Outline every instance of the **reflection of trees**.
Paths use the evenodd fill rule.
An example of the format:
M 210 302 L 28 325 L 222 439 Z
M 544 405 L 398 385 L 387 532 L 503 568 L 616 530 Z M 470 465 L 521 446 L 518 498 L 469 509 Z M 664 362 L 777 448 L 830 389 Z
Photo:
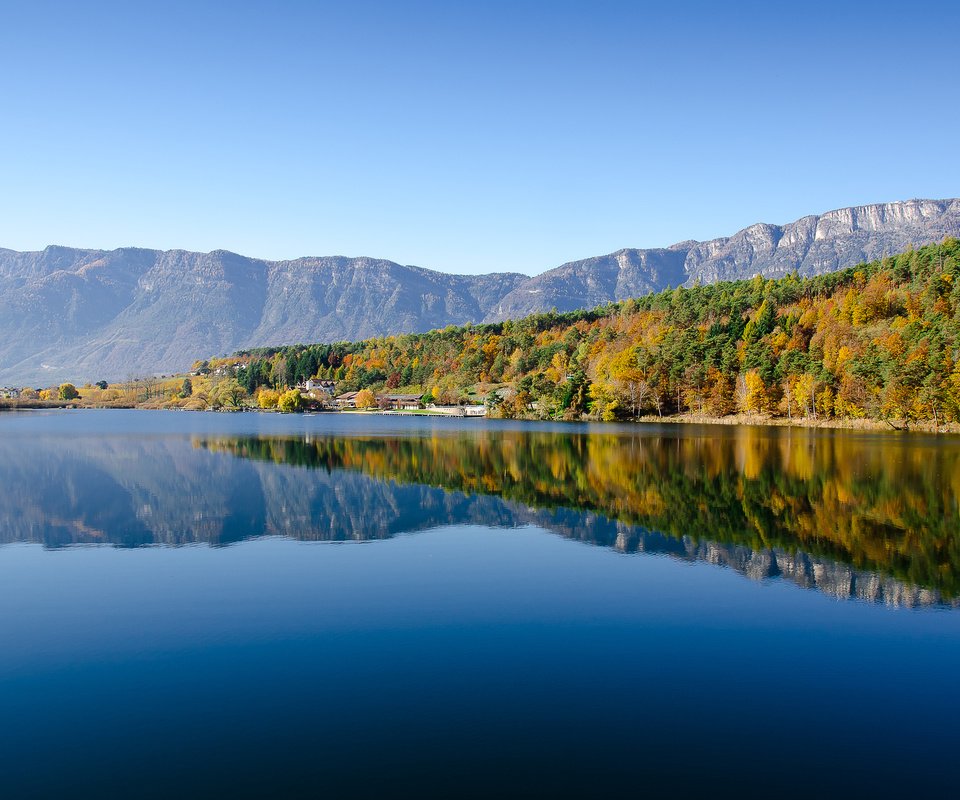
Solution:
M 402 483 L 426 484 L 466 493 L 492 495 L 539 508 L 570 508 L 597 512 L 609 518 L 680 537 L 742 545 L 757 551 L 770 548 L 802 551 L 933 588 L 950 597 L 960 594 L 960 526 L 955 498 L 960 487 L 959 449 L 931 440 L 890 439 L 806 431 L 741 428 L 707 436 L 634 436 L 507 431 L 486 431 L 467 435 L 393 438 L 238 438 L 202 440 L 201 446 L 247 458 L 328 470 L 348 470 Z
M 450 523 L 501 525 L 535 524 L 568 537 L 625 551 L 650 550 L 729 565 L 752 577 L 783 576 L 836 594 L 887 598 L 904 587 L 869 588 L 873 574 L 937 592 L 943 598 L 960 598 L 960 528 L 956 499 L 960 494 L 960 448 L 949 439 L 885 437 L 772 429 L 715 429 L 706 437 L 690 427 L 673 436 L 486 430 L 394 438 L 223 438 L 196 440 L 197 450 L 185 439 L 41 439 L 32 444 L 32 458 L 21 460 L 19 443 L 0 440 L 0 542 L 38 541 L 54 547 L 83 542 L 107 542 L 123 546 L 201 542 L 223 544 L 265 534 L 324 541 L 380 538 Z M 311 469 L 274 468 L 273 463 Z

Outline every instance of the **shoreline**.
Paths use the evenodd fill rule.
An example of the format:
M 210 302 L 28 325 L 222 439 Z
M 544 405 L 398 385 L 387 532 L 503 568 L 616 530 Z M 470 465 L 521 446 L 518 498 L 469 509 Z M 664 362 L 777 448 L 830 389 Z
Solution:
M 581 422 L 628 425 L 673 424 L 696 425 L 715 425 L 749 427 L 776 427 L 886 432 L 897 433 L 960 434 L 960 423 L 942 423 L 937 427 L 930 421 L 921 421 L 858 419 L 819 419 L 805 418 L 793 419 L 760 415 L 737 414 L 720 417 L 688 413 L 663 417 L 651 415 L 607 422 L 585 418 L 577 420 L 563 420 L 545 419 L 529 416 L 508 418 L 523 422 Z M 167 411 L 190 411 L 202 413 L 255 413 L 278 414 L 285 413 L 272 409 L 263 409 L 251 406 L 237 408 L 203 409 L 165 408 L 136 405 L 87 405 L 73 401 L 46 401 L 6 402 L 0 401 L 0 411 L 59 409 L 138 410 Z M 332 409 L 290 412 L 295 415 L 306 413 L 311 415 L 342 414 L 361 416 L 410 416 L 455 419 L 509 419 L 487 415 L 463 415 L 441 412 L 434 413 L 391 411 L 364 411 Z
M 630 421 L 640 424 L 663 423 L 702 424 L 737 426 L 786 427 L 798 428 L 876 431 L 905 433 L 960 434 L 960 423 L 945 423 L 935 426 L 932 421 L 920 421 L 860 419 L 819 419 L 805 418 L 793 419 L 760 415 L 751 415 L 739 414 L 722 417 L 693 414 L 683 414 L 660 417 L 647 415 Z
M 68 401 L 54 400 L 0 400 L 0 412 L 5 411 L 30 410 L 60 409 L 81 407 L 73 400 Z

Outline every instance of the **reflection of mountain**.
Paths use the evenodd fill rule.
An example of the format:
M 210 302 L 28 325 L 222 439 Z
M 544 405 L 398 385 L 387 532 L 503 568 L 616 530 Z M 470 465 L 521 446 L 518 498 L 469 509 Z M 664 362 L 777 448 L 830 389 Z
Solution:
M 679 538 L 591 515 L 557 511 L 542 513 L 529 521 L 568 538 L 580 539 L 628 553 L 641 552 L 665 555 L 687 561 L 700 561 L 731 568 L 752 580 L 782 578 L 804 588 L 815 589 L 839 599 L 853 598 L 892 605 L 909 607 L 945 604 L 960 605 L 960 601 L 950 599 L 937 590 L 915 586 L 877 572 L 855 569 L 845 564 L 811 555 L 800 551 L 788 551 L 779 547 L 756 550 L 744 545 L 726 544 L 685 536 Z
M 35 541 L 53 547 L 77 543 L 105 542 L 122 546 L 191 544 L 196 542 L 222 544 L 262 535 L 280 535 L 303 540 L 343 541 L 386 538 L 400 532 L 444 524 L 451 519 L 481 519 L 470 515 L 471 499 L 427 487 L 388 485 L 362 475 L 342 472 L 334 474 L 275 468 L 271 465 L 236 460 L 196 449 L 186 440 L 141 440 L 108 438 L 57 443 L 42 441 L 32 445 L 32 459 L 16 464 L 0 443 L 0 478 L 6 490 L 0 494 L 0 542 Z M 493 522 L 510 525 L 509 514 L 492 515 Z
M 960 542 L 955 500 L 958 448 L 932 440 L 870 440 L 805 432 L 741 430 L 677 437 L 576 434 L 488 430 L 469 434 L 380 438 L 225 438 L 199 439 L 113 437 L 34 440 L 28 460 L 20 457 L 16 441 L 0 442 L 0 542 L 33 541 L 52 546 L 101 541 L 123 546 L 201 542 L 220 544 L 263 535 L 330 541 L 377 539 L 452 523 L 509 527 L 534 524 L 566 537 L 627 552 L 643 551 L 726 565 L 753 579 L 779 577 L 838 596 L 909 605 L 949 602 L 956 597 Z
M 700 437 L 693 429 L 676 436 L 487 431 L 470 436 L 421 438 L 228 439 L 207 441 L 204 446 L 255 459 L 361 472 L 386 480 L 431 485 L 469 494 L 489 494 L 536 508 L 573 508 L 672 536 L 745 547 L 757 553 L 769 551 L 798 552 L 932 589 L 949 598 L 960 595 L 960 520 L 956 501 L 960 488 L 960 448 L 950 440 L 895 438 L 776 429 L 724 428 Z

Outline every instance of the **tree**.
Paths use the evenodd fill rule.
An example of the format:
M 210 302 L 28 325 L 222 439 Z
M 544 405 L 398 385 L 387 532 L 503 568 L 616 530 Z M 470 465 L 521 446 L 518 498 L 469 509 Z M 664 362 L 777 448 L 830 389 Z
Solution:
M 606 421 L 611 421 L 617 418 L 618 402 L 612 390 L 607 385 L 598 383 L 592 383 L 587 391 L 591 400 L 589 404 L 591 415 L 599 419 Z
M 101 390 L 106 390 L 108 387 L 108 383 L 105 381 L 101 380 L 96 383 L 95 386 Z
M 184 378 L 178 395 L 182 398 L 190 397 L 193 393 L 193 387 L 190 378 Z M 106 389 L 106 386 L 102 387 Z
M 766 297 L 757 310 L 753 318 L 745 327 L 743 337 L 744 341 L 748 344 L 752 344 L 773 331 L 776 320 L 776 314 L 775 301 L 770 297 Z
M 288 385 L 289 381 L 289 371 L 287 359 L 281 358 L 274 363 L 273 368 L 272 375 L 274 387 L 279 389 Z
M 733 412 L 737 406 L 734 394 L 734 384 L 732 378 L 727 374 L 712 368 L 707 376 L 710 388 L 707 403 L 708 412 L 715 416 L 724 416 Z
M 277 408 L 280 395 L 277 391 L 271 389 L 263 388 L 257 393 L 257 403 L 259 408 L 266 409 Z
M 762 411 L 765 403 L 765 386 L 759 374 L 756 370 L 751 370 L 743 375 L 745 391 L 741 401 L 741 407 L 744 412 L 749 413 L 758 413 Z
M 361 389 L 357 394 L 355 400 L 357 408 L 373 408 L 377 406 L 376 398 L 373 392 L 369 389 Z
M 793 383 L 793 399 L 798 410 L 805 416 L 811 416 L 816 417 L 815 395 L 816 391 L 816 382 L 814 377 L 808 373 L 804 373 L 796 378 Z
M 495 391 L 490 391 L 485 399 L 485 404 L 491 414 L 495 416 L 503 404 L 503 398 Z
M 299 389 L 293 389 L 286 391 L 279 395 L 277 406 L 280 411 L 284 413 L 292 413 L 302 410 L 303 399 Z
M 618 400 L 628 403 L 632 409 L 634 417 L 638 417 L 650 396 L 651 388 L 645 374 L 638 364 L 638 358 L 635 350 L 629 349 L 623 351 L 611 360 L 609 367 L 610 381 Z
M 72 383 L 64 383 L 59 386 L 58 394 L 59 400 L 72 400 L 80 397 L 79 391 L 77 389 Z
M 219 382 L 211 389 L 209 400 L 211 407 L 215 408 L 226 407 L 239 408 L 246 395 L 245 391 L 236 379 L 230 378 Z

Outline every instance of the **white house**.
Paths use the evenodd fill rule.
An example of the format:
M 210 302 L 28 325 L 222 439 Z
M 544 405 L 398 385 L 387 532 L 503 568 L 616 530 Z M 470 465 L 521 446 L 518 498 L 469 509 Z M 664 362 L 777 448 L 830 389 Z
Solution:
M 325 394 L 329 397 L 333 397 L 335 390 L 335 382 L 326 380 L 318 380 L 311 378 L 298 384 L 296 388 L 309 394 L 316 392 Z

